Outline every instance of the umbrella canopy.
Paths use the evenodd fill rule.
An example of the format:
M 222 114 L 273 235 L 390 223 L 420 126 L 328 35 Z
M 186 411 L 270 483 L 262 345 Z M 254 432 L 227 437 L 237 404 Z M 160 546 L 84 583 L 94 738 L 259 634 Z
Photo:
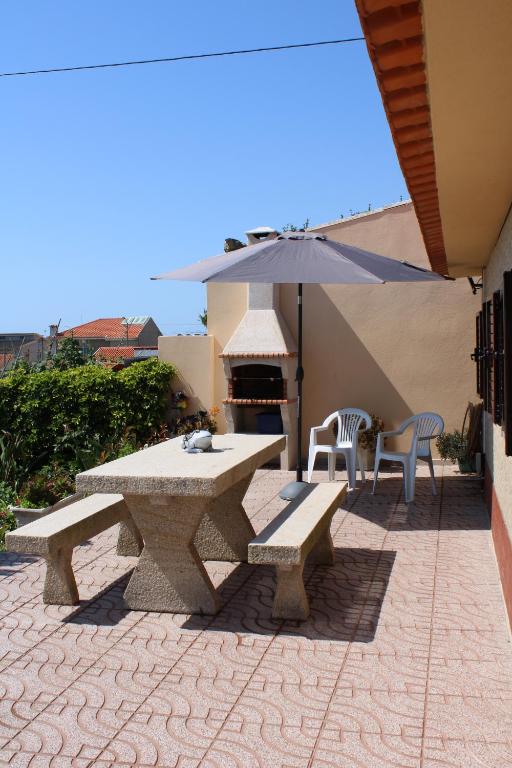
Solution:
M 446 279 L 441 275 L 411 264 L 375 254 L 356 247 L 330 240 L 321 234 L 313 232 L 286 232 L 275 238 L 197 262 L 193 265 L 162 274 L 152 279 L 231 283 L 298 283 L 298 361 L 296 378 L 298 387 L 297 410 L 297 482 L 286 487 L 282 493 L 283 498 L 293 498 L 303 489 L 301 444 L 302 422 L 302 384 L 304 373 L 302 366 L 302 287 L 303 283 L 326 284 L 381 284 L 389 282 L 421 282 L 442 281 Z
M 366 284 L 380 284 L 388 282 L 410 282 L 444 280 L 442 276 L 411 264 L 375 254 L 356 247 L 327 239 L 324 235 L 312 232 L 286 232 L 273 239 L 200 261 L 192 265 L 159 275 L 152 279 L 161 279 L 208 282 L 261 283 Z

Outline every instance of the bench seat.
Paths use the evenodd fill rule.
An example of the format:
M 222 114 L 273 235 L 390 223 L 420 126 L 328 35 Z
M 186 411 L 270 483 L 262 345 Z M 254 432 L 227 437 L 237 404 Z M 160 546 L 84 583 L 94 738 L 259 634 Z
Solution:
M 272 613 L 273 618 L 305 620 L 309 614 L 309 605 L 303 582 L 303 571 L 306 558 L 315 564 L 332 565 L 334 561 L 334 550 L 330 530 L 332 517 L 346 496 L 347 484 L 333 483 L 310 484 L 306 491 L 291 503 L 248 545 L 248 563 L 271 565 L 276 566 L 277 576 L 277 584 Z
M 79 603 L 79 596 L 71 562 L 74 547 L 118 523 L 122 523 L 117 553 L 130 554 L 139 554 L 142 546 L 142 540 L 132 521 L 122 494 L 94 494 L 70 504 L 38 520 L 6 534 L 5 543 L 7 551 L 37 555 L 46 559 L 47 567 L 42 601 L 47 604 L 72 605 Z

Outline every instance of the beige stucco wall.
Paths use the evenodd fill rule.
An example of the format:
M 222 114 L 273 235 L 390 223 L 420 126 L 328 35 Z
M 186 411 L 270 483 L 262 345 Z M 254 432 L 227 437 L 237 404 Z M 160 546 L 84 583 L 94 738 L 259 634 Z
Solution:
M 382 416 L 387 428 L 393 428 L 414 412 L 431 409 L 442 414 L 448 429 L 460 428 L 467 402 L 476 398 L 474 366 L 469 357 L 474 345 L 474 318 L 479 308 L 479 298 L 472 295 L 467 280 L 457 282 L 368 286 L 328 286 L 306 285 L 304 289 L 304 363 L 306 374 L 304 382 L 304 451 L 307 445 L 309 427 L 321 423 L 328 413 L 345 406 L 358 406 Z M 429 268 L 429 264 L 413 208 L 407 203 L 318 228 L 332 238 Z M 218 356 L 244 314 L 247 294 L 246 285 L 210 284 L 208 288 L 208 331 L 214 338 L 214 367 L 213 401 L 218 407 L 227 393 L 221 360 Z M 293 334 L 296 328 L 296 286 L 284 284 L 281 288 L 281 309 Z
M 245 313 L 247 306 L 247 284 L 221 284 L 211 283 L 207 285 L 208 332 L 213 338 L 213 369 L 214 373 L 213 390 L 214 405 L 220 409 L 217 419 L 220 432 L 226 430 L 226 424 L 222 407 L 222 401 L 227 395 L 227 385 L 224 374 L 223 364 L 219 356 Z
M 213 404 L 213 357 L 214 341 L 211 336 L 162 336 L 158 338 L 159 359 L 171 363 L 176 366 L 178 373 L 176 378 L 173 382 L 173 390 L 177 391 L 181 389 L 187 393 L 189 401 L 189 408 L 186 412 L 194 412 L 201 409 L 210 410 Z
M 491 415 L 484 413 L 484 447 L 488 466 L 493 477 L 494 486 L 509 533 L 510 540 L 512 540 L 512 457 L 505 456 L 505 446 L 503 432 L 501 426 L 494 424 Z M 484 285 L 483 296 L 484 300 L 492 299 L 493 292 L 503 288 L 503 272 L 512 269 L 512 213 L 510 213 L 502 229 L 500 237 L 484 273 Z

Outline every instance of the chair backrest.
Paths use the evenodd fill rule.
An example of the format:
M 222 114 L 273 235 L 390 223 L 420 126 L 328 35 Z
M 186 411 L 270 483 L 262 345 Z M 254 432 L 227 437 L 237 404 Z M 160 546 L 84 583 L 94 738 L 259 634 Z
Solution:
M 415 429 L 413 440 L 413 446 L 415 446 L 415 453 L 419 456 L 428 456 L 431 450 L 430 443 L 430 438 L 440 435 L 444 430 L 444 421 L 440 415 L 433 412 L 423 412 L 412 416 L 403 422 L 399 429 L 402 431 L 411 425 L 414 425 Z
M 360 409 L 354 408 L 344 408 L 331 415 L 336 415 L 337 419 L 337 433 L 336 444 L 349 443 L 356 444 L 358 431 L 364 421 L 364 428 L 369 429 L 371 425 L 371 418 L 368 413 Z

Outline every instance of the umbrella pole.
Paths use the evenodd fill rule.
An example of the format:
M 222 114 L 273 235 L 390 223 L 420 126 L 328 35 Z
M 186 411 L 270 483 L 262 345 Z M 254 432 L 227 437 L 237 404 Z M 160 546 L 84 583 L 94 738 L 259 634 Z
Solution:
M 297 309 L 298 315 L 297 319 L 298 333 L 298 356 L 296 373 L 297 391 L 297 450 L 296 473 L 296 482 L 303 482 L 302 457 L 302 385 L 304 376 L 304 372 L 302 364 L 302 333 L 303 327 L 302 304 L 303 285 L 299 282 L 297 296 Z
M 303 328 L 302 305 L 302 299 L 303 285 L 299 282 L 297 294 L 297 346 L 298 346 L 296 375 L 295 379 L 297 383 L 297 419 L 296 452 L 297 456 L 296 465 L 296 480 L 289 483 L 281 490 L 279 494 L 282 499 L 290 501 L 294 500 L 304 492 L 307 487 L 307 483 L 303 481 L 302 456 L 302 445 L 301 441 L 302 433 L 302 385 L 304 376 L 304 372 L 302 364 L 302 334 Z

